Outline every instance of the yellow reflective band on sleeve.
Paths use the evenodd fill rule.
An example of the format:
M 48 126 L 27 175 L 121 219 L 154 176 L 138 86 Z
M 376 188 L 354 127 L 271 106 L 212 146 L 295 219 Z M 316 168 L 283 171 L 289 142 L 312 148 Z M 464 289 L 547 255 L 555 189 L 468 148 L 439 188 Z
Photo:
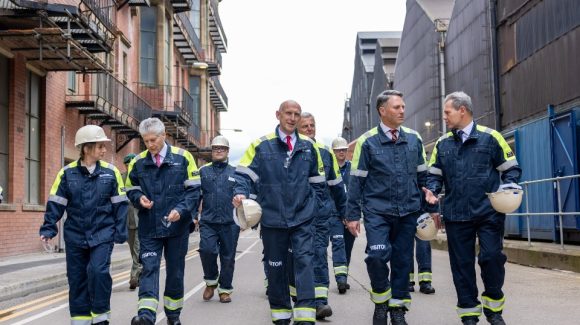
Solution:
M 133 185 L 129 177 L 133 169 L 136 162 L 141 159 L 145 158 L 147 156 L 148 150 L 141 152 L 138 156 L 134 157 L 130 162 L 127 168 L 127 176 L 125 182 L 125 187 L 128 188 L 133 188 Z M 138 189 L 141 190 L 141 188 Z
M 432 153 L 429 161 L 428 164 L 429 167 L 434 166 L 432 165 L 436 163 L 437 151 L 437 147 L 439 143 L 440 142 L 445 139 L 450 137 L 453 136 L 452 132 L 449 132 L 439 138 L 436 142 L 434 146 L 433 151 Z
M 315 308 L 298 307 L 294 309 L 294 322 L 315 322 L 316 312 Z
M 92 320 L 92 321 L 94 324 L 110 320 L 110 310 L 109 312 L 98 314 L 91 312 Z
M 172 298 L 167 296 L 164 296 L 164 307 L 169 310 L 174 311 L 183 308 L 184 300 L 183 298 L 175 299 Z
M 270 140 L 276 138 L 277 135 L 274 132 L 254 141 L 246 151 L 243 156 L 240 160 L 238 164 L 238 168 L 240 166 L 246 167 L 250 166 L 256 155 L 256 147 L 264 141 Z
M 353 155 L 353 158 L 351 162 L 351 175 L 358 176 L 360 175 L 355 175 L 352 171 L 358 170 L 360 157 L 362 148 L 362 146 L 367 139 L 372 136 L 378 134 L 378 127 L 376 127 L 368 131 L 358 138 Z M 361 170 L 360 172 L 365 172 Z M 366 174 L 365 176 L 362 177 L 366 177 Z
M 158 300 L 153 298 L 143 298 L 139 300 L 138 305 L 138 309 L 147 309 L 152 311 L 155 313 L 156 313 L 158 305 Z
M 377 293 L 371 290 L 370 295 L 372 303 L 373 302 L 376 304 L 386 303 L 392 296 L 391 289 L 389 289 L 386 291 L 381 293 Z
M 477 130 L 483 132 L 490 134 L 497 141 L 500 146 L 502 150 L 504 159 L 507 161 L 516 159 L 515 155 L 501 134 L 495 130 L 485 127 L 486 126 L 477 125 Z
M 75 316 L 71 317 L 71 325 L 88 325 L 92 324 L 92 316 Z
M 328 288 L 326 287 L 315 287 L 315 298 L 328 298 Z
M 399 308 L 402 307 L 407 308 L 405 309 L 410 310 L 411 303 L 411 299 L 399 299 L 391 298 L 389 301 L 389 307 Z
M 483 309 L 484 308 L 490 310 L 493 312 L 499 312 L 503 310 L 504 308 L 505 300 L 505 296 L 500 299 L 493 299 L 489 297 L 485 296 L 482 296 Z
M 60 170 L 57 175 L 49 193 L 49 195 L 56 195 L 64 174 L 65 170 L 70 168 L 77 167 L 78 165 L 78 161 L 74 161 Z
M 423 141 L 421 135 L 416 131 L 412 129 L 402 126 L 401 127 L 401 128 L 404 132 L 414 134 L 419 140 L 421 144 L 422 150 L 422 154 L 423 160 L 426 164 L 427 161 L 426 158 L 426 154 L 423 144 L 422 146 Z
M 316 151 L 317 159 L 317 170 L 319 175 L 323 177 L 324 177 L 324 181 L 326 181 L 326 176 L 324 170 L 324 166 L 321 155 L 320 151 L 316 145 L 313 145 L 314 150 Z M 304 136 L 300 135 L 301 138 L 304 138 Z M 311 141 L 310 139 L 306 137 L 307 139 Z
M 291 285 L 289 285 L 289 288 L 290 296 L 295 297 L 297 296 L 297 291 L 295 287 Z
M 348 273 L 348 266 L 344 265 L 342 266 L 338 266 L 334 267 L 334 274 L 337 275 L 347 275 Z
M 419 282 L 432 282 L 432 273 L 430 272 L 422 272 L 418 274 L 418 278 Z
M 189 151 L 185 151 L 181 149 L 182 153 L 188 163 L 187 172 L 188 179 L 186 180 L 187 184 L 183 184 L 187 187 L 192 186 L 199 185 L 201 184 L 201 180 L 197 166 L 195 161 L 193 157 Z M 172 151 L 174 147 L 172 147 Z
M 470 308 L 462 308 L 456 307 L 457 313 L 460 318 L 472 316 L 478 317 L 481 316 L 482 310 L 482 305 L 478 305 L 478 306 Z
M 292 310 L 288 309 L 271 309 L 271 311 L 272 321 L 283 320 L 288 320 L 292 318 Z
M 109 168 L 113 169 L 117 183 L 117 195 L 119 196 L 123 195 L 124 197 L 126 194 L 124 189 L 125 187 L 124 182 L 121 174 L 119 170 L 114 166 L 109 164 Z

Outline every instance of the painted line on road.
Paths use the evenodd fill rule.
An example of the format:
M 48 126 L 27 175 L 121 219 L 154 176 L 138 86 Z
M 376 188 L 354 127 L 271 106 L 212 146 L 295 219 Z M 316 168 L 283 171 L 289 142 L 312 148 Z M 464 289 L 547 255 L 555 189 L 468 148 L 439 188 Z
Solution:
M 0 315 L 10 314 L 4 318 L 0 317 L 0 323 L 32 312 L 45 306 L 50 305 L 63 300 L 68 299 L 68 290 L 63 290 L 63 291 L 29 302 L 1 311 L 0 310 Z M 68 302 L 60 305 L 28 318 L 12 324 L 13 325 L 20 325 L 29 323 L 33 321 L 51 314 L 69 306 Z M 126 284 L 129 282 L 128 278 L 129 272 L 124 271 L 125 275 L 120 278 L 116 273 L 114 279 L 119 280 L 123 278 L 127 278 L 126 280 L 116 283 L 112 287 L 113 289 Z M 198 247 L 191 249 L 186 257 L 186 261 L 199 256 L 197 252 Z M 14 312 L 15 311 L 34 304 L 34 306 L 20 311 Z M 165 269 L 165 261 L 163 261 L 160 268 L 161 269 Z
M 206 286 L 205 281 L 202 281 L 191 290 L 184 296 L 184 306 L 186 301 L 199 291 Z M 240 259 L 245 255 L 249 253 L 254 246 L 260 242 L 262 241 L 258 239 L 253 243 L 245 250 L 235 258 L 236 261 Z M 158 324 L 163 320 L 164 320 L 166 316 L 163 310 L 161 312 L 157 314 L 157 319 L 156 324 Z M 251 238 L 249 237 L 239 237 L 242 238 Z

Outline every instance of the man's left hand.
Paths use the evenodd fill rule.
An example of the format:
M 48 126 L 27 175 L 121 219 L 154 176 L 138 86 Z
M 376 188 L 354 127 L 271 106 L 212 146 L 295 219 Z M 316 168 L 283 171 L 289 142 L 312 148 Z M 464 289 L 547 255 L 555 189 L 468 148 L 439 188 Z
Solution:
M 176 210 L 171 210 L 167 218 L 167 221 L 172 222 L 176 222 L 180 220 L 180 215 L 178 211 Z

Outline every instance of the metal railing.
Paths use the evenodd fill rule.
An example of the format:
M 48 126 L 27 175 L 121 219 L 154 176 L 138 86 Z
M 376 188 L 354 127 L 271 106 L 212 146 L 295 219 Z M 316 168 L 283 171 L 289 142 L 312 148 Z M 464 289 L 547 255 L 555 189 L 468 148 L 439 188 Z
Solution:
M 561 189 L 561 181 L 566 180 L 573 180 L 580 177 L 580 175 L 569 175 L 571 176 L 566 176 L 544 179 L 521 182 L 519 185 L 524 189 L 525 212 L 521 213 L 511 213 L 506 216 L 526 216 L 528 245 L 532 247 L 531 241 L 530 216 L 553 216 L 557 215 L 559 220 L 559 227 L 560 243 L 561 249 L 565 249 L 564 242 L 564 233 L 563 216 L 580 216 L 580 212 L 563 212 L 563 203 Z M 557 193 L 557 204 L 558 212 L 529 212 L 529 186 L 535 184 L 546 183 L 551 181 Z
M 202 53 L 203 50 L 200 39 L 190 21 L 188 17 L 187 13 L 180 13 L 176 15 L 177 18 L 182 24 L 185 28 L 185 31 L 187 35 L 192 42 L 194 46 L 197 53 Z
M 90 80 L 84 82 L 80 81 L 76 83 L 74 93 L 67 96 L 67 101 L 92 101 L 103 106 L 114 107 L 116 111 L 121 112 L 121 115 L 126 115 L 131 117 L 136 121 L 137 125 L 141 121 L 151 116 L 151 106 L 145 100 L 141 98 L 120 81 L 111 75 L 103 73 L 89 74 Z M 126 119 L 115 114 L 115 118 L 120 118 L 125 123 Z
M 215 77 L 211 77 L 211 80 L 212 84 L 217 92 L 220 94 L 226 106 L 228 106 L 228 98 L 220 82 L 219 78 Z
M 109 31 L 115 32 L 116 28 L 115 26 L 116 16 L 117 9 L 115 1 L 111 0 L 82 0 L 81 2 L 89 8 L 92 12 Z
M 219 33 L 223 39 L 223 43 L 227 46 L 227 38 L 223 29 L 223 27 L 219 14 L 218 5 L 219 1 L 217 0 L 210 0 L 211 16 L 209 17 L 215 21 L 216 28 L 218 28 L 219 32 Z

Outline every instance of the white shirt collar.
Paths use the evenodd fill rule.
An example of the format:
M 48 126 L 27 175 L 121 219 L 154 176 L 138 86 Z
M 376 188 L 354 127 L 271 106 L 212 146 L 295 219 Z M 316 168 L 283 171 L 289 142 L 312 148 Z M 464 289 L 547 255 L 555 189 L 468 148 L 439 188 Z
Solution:
M 393 129 L 387 126 L 381 121 L 380 124 L 380 126 L 383 131 L 387 136 L 388 138 L 392 140 L 392 132 L 391 134 L 390 130 L 394 130 Z M 400 135 L 400 127 L 396 128 L 396 129 Z
M 286 142 L 286 137 L 290 135 L 291 139 L 292 148 L 294 148 L 296 143 L 297 138 L 296 137 L 296 132 L 294 132 L 291 134 L 287 134 L 284 132 L 279 128 L 278 129 L 278 136 L 283 140 L 281 141 Z
M 461 130 L 463 131 L 462 138 L 462 142 L 465 142 L 468 138 L 472 131 L 474 125 L 474 121 L 472 120 L 466 127 Z
M 159 154 L 160 158 L 160 161 L 163 162 L 166 156 L 168 148 L 167 143 L 164 142 L 164 146 L 163 147 L 158 154 Z M 151 157 L 154 163 L 156 162 L 155 157 L 152 153 L 151 156 Z

